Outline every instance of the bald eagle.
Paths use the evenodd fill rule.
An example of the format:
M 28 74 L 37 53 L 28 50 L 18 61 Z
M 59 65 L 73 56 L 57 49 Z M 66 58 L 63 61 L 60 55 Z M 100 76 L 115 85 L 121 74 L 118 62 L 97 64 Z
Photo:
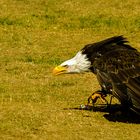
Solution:
M 129 45 L 127 39 L 122 36 L 113 36 L 115 37 L 108 38 L 104 40 L 99 42 L 86 45 L 71 59 L 64 62 L 58 66 L 54 68 L 53 73 L 56 75 L 66 73 L 81 73 L 89 71 L 93 72 L 96 76 L 101 88 L 100 90 L 92 94 L 88 99 L 88 103 L 92 100 L 94 104 L 98 98 L 102 98 L 101 99 L 106 101 L 105 97 L 109 94 L 110 94 L 117 98 L 125 109 L 129 109 L 137 113 L 138 114 L 140 114 L 140 53 L 134 48 Z

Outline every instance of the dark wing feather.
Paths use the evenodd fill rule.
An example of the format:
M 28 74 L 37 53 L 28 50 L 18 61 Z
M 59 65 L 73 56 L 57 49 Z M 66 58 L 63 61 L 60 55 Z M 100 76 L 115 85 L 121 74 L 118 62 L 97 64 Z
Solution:
M 102 55 L 107 54 L 105 53 L 112 51 L 112 50 L 121 49 L 125 49 L 134 50 L 136 49 L 132 47 L 129 45 L 125 43 L 129 42 L 122 36 L 115 36 L 110 38 L 109 38 L 99 42 L 85 45 L 85 47 L 81 50 L 83 54 L 86 54 L 89 59 L 89 60 L 93 62 L 96 57 L 100 57 Z
M 132 102 L 134 107 L 138 109 L 139 109 L 140 112 L 140 76 L 136 77 L 132 78 L 132 77 L 129 78 L 127 84 L 126 82 L 126 86 L 128 87 L 128 96 L 131 97 Z M 133 107 L 132 108 L 133 110 Z
M 117 50 L 111 51 L 107 53 L 95 61 L 94 61 L 93 65 L 97 72 L 97 76 L 99 72 L 100 73 L 105 73 L 108 75 L 108 79 L 110 79 L 111 80 L 112 88 L 114 96 L 115 96 L 120 100 L 123 105 L 128 106 L 133 110 L 138 113 L 140 113 L 140 54 L 138 51 L 129 49 L 125 50 L 123 49 L 119 49 Z

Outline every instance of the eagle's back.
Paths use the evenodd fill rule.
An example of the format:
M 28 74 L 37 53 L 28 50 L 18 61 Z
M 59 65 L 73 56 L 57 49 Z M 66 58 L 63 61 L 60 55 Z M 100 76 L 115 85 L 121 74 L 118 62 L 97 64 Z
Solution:
M 122 36 L 114 36 L 116 37 L 112 37 L 99 42 L 85 45 L 85 47 L 81 50 L 83 54 L 86 54 L 89 60 L 89 61 L 94 62 L 95 59 L 99 58 L 107 53 L 111 52 L 112 51 L 121 49 L 130 50 L 137 50 L 126 43 L 129 42 Z

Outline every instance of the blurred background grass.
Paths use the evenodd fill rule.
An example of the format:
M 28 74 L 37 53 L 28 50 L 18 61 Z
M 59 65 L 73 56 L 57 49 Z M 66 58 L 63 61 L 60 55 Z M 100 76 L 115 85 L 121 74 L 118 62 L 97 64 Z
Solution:
M 88 0 L 58 0 L 1 0 L 0 5 L 0 76 L 0 139 L 51 139 L 95 139 L 99 140 L 103 139 L 112 140 L 126 140 L 139 139 L 140 131 L 139 129 L 140 125 L 131 123 L 113 122 L 109 121 L 102 116 L 106 113 L 100 112 L 96 112 L 79 110 L 63 110 L 66 108 L 79 107 L 80 104 L 86 103 L 87 98 L 92 92 L 98 90 L 99 86 L 95 76 L 89 73 L 82 75 L 64 75 L 56 77 L 52 75 L 52 69 L 57 65 L 71 57 L 86 44 L 97 41 L 116 35 L 123 35 L 129 39 L 131 45 L 140 50 L 140 14 L 140 0 L 113 0 L 99 0 L 92 1 Z

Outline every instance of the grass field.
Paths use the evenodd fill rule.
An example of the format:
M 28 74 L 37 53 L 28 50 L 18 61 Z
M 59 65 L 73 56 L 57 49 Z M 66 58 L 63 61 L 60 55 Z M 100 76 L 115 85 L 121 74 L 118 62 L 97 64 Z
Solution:
M 86 103 L 88 96 L 99 88 L 96 78 L 92 73 L 68 75 L 53 76 L 52 71 L 55 66 L 70 58 L 80 49 L 86 44 L 97 41 L 116 35 L 123 35 L 129 39 L 131 45 L 140 50 L 140 0 L 93 0 L 58 0 L 1 0 L 0 3 L 0 140 L 17 140 L 21 139 L 28 140 L 80 140 L 138 140 L 140 137 L 140 123 L 117 121 L 110 121 L 103 116 L 108 112 L 99 112 L 80 110 L 68 109 L 79 107 L 80 104 Z

